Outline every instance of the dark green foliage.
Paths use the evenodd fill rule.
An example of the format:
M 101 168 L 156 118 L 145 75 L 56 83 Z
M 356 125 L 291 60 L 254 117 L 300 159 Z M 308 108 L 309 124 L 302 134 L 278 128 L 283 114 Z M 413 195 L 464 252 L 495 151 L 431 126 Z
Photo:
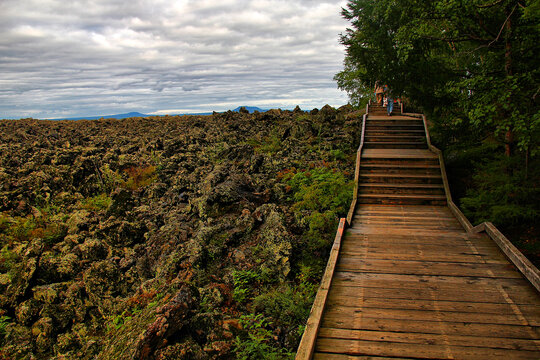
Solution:
M 478 172 L 473 176 L 475 187 L 467 191 L 467 196 L 461 199 L 461 204 L 466 214 L 476 223 L 490 221 L 504 227 L 518 224 L 524 221 L 529 222 L 540 220 L 540 190 L 534 186 L 534 180 L 538 180 L 537 176 L 525 178 L 525 168 L 517 169 L 514 163 L 520 162 L 520 158 L 508 158 L 500 156 L 496 160 L 478 166 Z
M 319 252 L 324 249 L 327 249 L 333 239 L 327 234 L 334 234 L 340 216 L 345 216 L 352 199 L 353 182 L 345 178 L 344 174 L 324 167 L 312 169 L 308 171 L 298 172 L 291 177 L 287 182 L 293 192 L 292 198 L 295 202 L 292 208 L 300 222 L 308 228 L 305 239 L 307 247 L 306 250 Z
M 507 237 L 535 263 L 540 263 L 540 243 L 536 241 L 538 228 L 534 224 L 540 223 L 540 190 L 538 186 L 540 182 L 540 165 L 538 159 L 534 159 L 526 166 L 524 157 L 517 155 L 510 157 L 501 155 L 500 146 L 492 142 L 486 142 L 482 144 L 476 144 L 464 141 L 447 147 L 446 164 L 453 196 L 468 218 L 476 225 L 486 220 L 494 223 Z
M 344 70 L 336 75 L 338 86 L 349 93 L 350 97 L 371 97 L 375 81 L 379 80 L 389 85 L 395 95 L 400 95 L 405 99 L 406 109 L 425 112 L 431 122 L 433 142 L 445 152 L 451 186 L 454 196 L 474 223 L 491 221 L 512 236 L 517 245 L 525 237 L 530 245 L 537 236 L 538 209 L 540 187 L 537 175 L 540 149 L 540 111 L 539 107 L 540 51 L 540 14 L 538 1 L 504 0 L 500 1 L 418 0 L 350 0 L 342 15 L 353 25 L 340 39 L 346 48 Z M 506 159 L 498 156 L 506 153 Z
M 234 271 L 233 276 L 234 286 L 233 299 L 239 303 L 243 303 L 249 299 L 252 290 L 251 290 L 254 285 L 259 282 L 260 278 L 260 274 L 252 270 L 246 270 L 244 271 Z
M 240 360 L 250 360 L 254 359 L 269 360 L 292 359 L 294 355 L 283 350 L 274 348 L 270 344 L 273 337 L 273 332 L 269 328 L 271 324 L 267 318 L 262 314 L 249 314 L 241 316 L 240 323 L 244 331 L 241 335 L 237 336 L 235 343 L 235 348 L 236 358 Z
M 281 329 L 280 333 L 286 336 L 282 341 L 289 345 L 298 343 L 303 332 L 305 319 L 308 318 L 310 309 L 317 289 L 317 285 L 306 281 L 301 281 L 299 285 L 285 285 L 260 295 L 255 298 L 253 304 L 253 308 L 256 313 L 261 313 L 268 317 L 273 319 L 276 328 Z
M 341 39 L 347 50 L 344 70 L 335 76 L 339 86 L 353 95 L 360 94 L 371 97 L 374 81 L 379 80 L 388 84 L 396 95 L 400 94 L 430 113 L 436 113 L 450 121 L 457 117 L 467 121 L 471 127 L 502 137 L 510 130 L 515 138 L 513 142 L 521 151 L 529 150 L 531 155 L 538 152 L 539 111 L 538 106 L 538 80 L 540 73 L 538 62 L 540 51 L 537 4 L 533 1 L 521 2 L 514 0 L 497 1 L 487 5 L 485 1 L 477 0 L 470 1 L 382 0 L 350 0 L 343 16 L 352 22 L 352 27 Z

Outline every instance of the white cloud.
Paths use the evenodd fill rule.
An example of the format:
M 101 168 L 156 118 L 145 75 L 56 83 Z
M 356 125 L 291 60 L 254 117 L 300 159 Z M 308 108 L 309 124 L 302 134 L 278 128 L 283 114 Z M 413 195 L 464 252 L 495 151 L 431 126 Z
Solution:
M 115 0 L 0 0 L 0 118 L 32 116 L 50 118 L 58 114 L 80 116 L 136 111 L 151 113 L 166 111 L 161 109 L 180 109 L 188 112 L 219 111 L 240 105 L 288 107 L 298 104 L 302 107 L 319 107 L 327 103 L 337 106 L 346 102 L 346 96 L 337 89 L 331 77 L 342 68 L 343 50 L 338 41 L 339 33 L 344 31 L 347 24 L 340 16 L 340 10 L 347 1 L 281 0 L 139 0 L 135 1 Z

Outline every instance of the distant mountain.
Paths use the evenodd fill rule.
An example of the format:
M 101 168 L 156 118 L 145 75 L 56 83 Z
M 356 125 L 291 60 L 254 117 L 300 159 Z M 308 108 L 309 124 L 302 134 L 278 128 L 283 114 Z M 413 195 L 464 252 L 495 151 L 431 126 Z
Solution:
M 65 118 L 61 118 L 49 119 L 52 120 L 88 120 L 109 119 L 122 119 L 136 117 L 146 117 L 150 115 L 148 115 L 137 112 L 132 112 L 128 113 L 112 115 L 105 115 L 95 116 L 83 117 Z
M 87 120 L 110 119 L 122 119 L 136 117 L 161 116 L 161 115 L 144 114 L 137 112 L 131 112 L 127 113 L 112 115 L 104 115 L 94 116 L 80 117 L 64 118 L 60 118 L 48 119 L 51 120 Z M 244 106 L 250 113 L 254 113 L 256 111 L 263 112 L 268 111 L 257 107 L 248 106 Z M 210 115 L 214 112 L 205 112 L 203 113 L 177 114 L 171 114 L 171 116 L 178 115 Z M 240 106 L 231 111 L 238 112 L 242 106 Z
M 255 112 L 256 111 L 260 112 L 264 112 L 268 110 L 264 110 L 257 107 L 245 106 L 240 106 L 231 111 L 235 112 L 239 112 L 242 107 L 243 107 L 251 113 Z

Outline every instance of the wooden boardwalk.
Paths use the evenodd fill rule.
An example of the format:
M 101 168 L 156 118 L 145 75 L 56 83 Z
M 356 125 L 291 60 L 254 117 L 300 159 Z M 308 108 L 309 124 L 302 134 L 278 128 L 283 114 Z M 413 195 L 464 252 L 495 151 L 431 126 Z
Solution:
M 538 291 L 507 256 L 490 236 L 465 229 L 462 223 L 448 205 L 438 156 L 429 150 L 424 133 L 418 138 L 419 128 L 411 118 L 400 116 L 367 116 L 365 128 L 366 139 L 360 162 L 357 202 L 350 226 L 345 231 L 331 258 L 317 298 L 296 359 L 540 359 L 540 299 Z M 538 269 L 531 267 L 532 273 L 538 275 Z

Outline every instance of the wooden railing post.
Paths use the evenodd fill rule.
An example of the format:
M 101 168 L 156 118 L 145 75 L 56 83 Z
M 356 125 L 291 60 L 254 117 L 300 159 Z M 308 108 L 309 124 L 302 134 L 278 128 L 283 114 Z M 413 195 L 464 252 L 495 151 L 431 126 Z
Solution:
M 352 221 L 357 203 L 358 194 L 358 190 L 360 170 L 360 165 L 362 149 L 364 144 L 365 132 L 367 113 L 363 115 L 361 136 L 360 143 L 357 153 L 356 161 L 355 174 L 353 193 L 353 199 L 348 213 L 346 218 L 348 226 L 350 226 Z

